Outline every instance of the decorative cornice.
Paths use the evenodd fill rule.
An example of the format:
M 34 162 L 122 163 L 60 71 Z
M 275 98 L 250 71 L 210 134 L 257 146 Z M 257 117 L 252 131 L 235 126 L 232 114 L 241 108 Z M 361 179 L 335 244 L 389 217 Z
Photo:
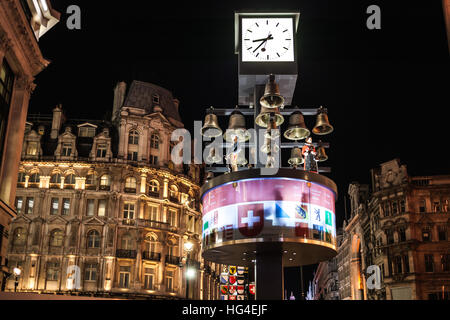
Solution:
M 2 52 L 6 53 L 9 49 L 13 47 L 13 45 L 11 39 L 6 36 L 6 34 L 0 34 L 0 52 Z

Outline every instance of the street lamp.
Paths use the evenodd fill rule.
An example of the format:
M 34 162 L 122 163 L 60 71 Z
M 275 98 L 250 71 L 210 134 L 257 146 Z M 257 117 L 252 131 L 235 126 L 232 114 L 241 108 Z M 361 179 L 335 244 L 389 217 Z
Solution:
M 21 273 L 21 269 L 17 267 L 16 266 L 13 270 L 13 272 L 15 276 L 14 292 L 18 291 L 17 290 L 18 284 L 19 284 L 18 277 L 19 277 Z
M 190 298 L 189 297 L 189 279 L 191 279 L 195 277 L 195 269 L 189 266 L 189 264 L 190 254 L 193 249 L 194 244 L 192 242 L 188 241 L 186 241 L 183 246 L 186 254 L 186 299 Z

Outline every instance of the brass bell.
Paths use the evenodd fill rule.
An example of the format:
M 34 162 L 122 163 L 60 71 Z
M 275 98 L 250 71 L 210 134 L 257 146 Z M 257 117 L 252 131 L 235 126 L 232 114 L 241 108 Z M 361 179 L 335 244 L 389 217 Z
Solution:
M 221 159 L 215 152 L 215 148 L 212 147 L 210 150 L 209 154 L 206 159 L 207 163 L 211 164 L 216 163 L 218 163 Z
M 312 130 L 313 133 L 317 135 L 325 135 L 330 133 L 335 129 L 330 125 L 327 114 L 327 109 L 321 106 L 318 110 L 318 116 L 317 114 L 316 124 Z
M 300 165 L 304 162 L 304 160 L 302 156 L 302 152 L 300 148 L 298 147 L 294 147 L 291 151 L 291 156 L 288 160 L 288 162 L 291 166 L 296 167 Z
M 265 153 L 276 153 L 279 151 L 279 147 L 278 144 L 274 143 L 271 138 L 266 137 L 264 143 L 261 148 L 261 151 Z
M 299 140 L 304 139 L 310 136 L 310 132 L 308 128 L 306 127 L 303 115 L 300 111 L 296 111 L 291 114 L 291 115 L 289 119 L 289 125 L 287 129 L 284 134 L 284 137 L 291 140 Z
M 229 126 L 224 135 L 224 139 L 229 142 L 233 142 L 234 136 L 237 136 L 239 141 L 241 142 L 249 140 L 251 136 L 249 132 L 246 128 L 245 117 L 240 111 L 236 110 L 235 111 L 234 110 L 230 116 L 229 125 Z
M 218 124 L 218 120 L 217 115 L 216 115 L 212 113 L 208 113 L 205 118 L 205 122 L 204 125 L 201 130 L 201 134 L 206 137 L 211 138 L 213 138 L 221 135 L 222 131 Z
M 263 127 L 268 127 L 268 126 L 271 122 L 271 113 L 273 116 L 273 123 L 274 121 L 276 127 L 279 127 L 284 121 L 284 119 L 279 110 L 279 108 L 270 108 L 262 107 L 259 115 L 256 117 L 255 122 L 258 126 Z
M 260 98 L 260 102 L 261 106 L 263 106 L 267 108 L 277 108 L 283 105 L 284 101 L 284 97 L 280 95 L 279 85 L 275 82 L 275 77 L 272 73 L 269 77 L 269 81 L 267 83 L 266 82 L 264 95 Z
M 319 146 L 317 151 L 316 160 L 319 162 L 327 161 L 328 157 L 325 152 L 325 148 L 322 145 L 320 141 L 319 142 Z
M 265 166 L 267 168 L 274 168 L 275 164 L 275 156 L 271 155 L 273 154 L 268 154 Z

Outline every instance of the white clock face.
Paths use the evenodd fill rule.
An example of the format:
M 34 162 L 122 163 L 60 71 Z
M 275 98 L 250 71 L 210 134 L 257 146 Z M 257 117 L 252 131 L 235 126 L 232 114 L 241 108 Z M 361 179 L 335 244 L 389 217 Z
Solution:
M 272 61 L 283 62 L 294 61 L 294 45 L 293 18 L 242 18 L 242 31 L 241 35 L 242 61 L 247 62 L 263 62 Z

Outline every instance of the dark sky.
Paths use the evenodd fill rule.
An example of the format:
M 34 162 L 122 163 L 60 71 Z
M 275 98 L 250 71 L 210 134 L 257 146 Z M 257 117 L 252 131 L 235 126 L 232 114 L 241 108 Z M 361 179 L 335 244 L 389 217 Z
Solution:
M 351 181 L 370 183 L 369 170 L 384 162 L 398 157 L 407 166 L 409 175 L 450 174 L 450 168 L 446 157 L 448 146 L 442 142 L 448 137 L 448 115 L 449 56 L 441 1 L 349 1 L 322 0 L 272 1 L 221 1 L 195 2 L 152 1 L 132 0 L 121 2 L 53 0 L 53 7 L 62 13 L 61 22 L 41 38 L 40 45 L 45 57 L 52 61 L 51 65 L 36 78 L 37 87 L 30 102 L 30 113 L 49 113 L 57 103 L 62 103 L 68 117 L 85 118 L 102 118 L 111 111 L 113 87 L 117 81 L 141 80 L 151 82 L 171 90 L 180 101 L 180 112 L 186 128 L 193 128 L 193 120 L 202 120 L 206 106 L 233 107 L 237 104 L 237 57 L 234 53 L 234 11 L 242 9 L 297 10 L 301 12 L 297 38 L 298 42 L 299 77 L 293 103 L 301 108 L 324 105 L 329 111 L 329 118 L 336 131 L 324 139 L 330 142 L 331 148 L 326 150 L 330 159 L 323 165 L 332 166 L 332 173 L 326 174 L 338 184 L 337 221 L 340 226 L 344 216 L 343 198 Z M 375 3 L 381 7 L 381 30 L 367 30 L 366 25 L 366 7 Z M 82 13 L 81 30 L 68 30 L 66 8 L 72 4 L 80 5 Z M 312 128 L 316 119 L 305 116 L 307 125 Z M 299 285 L 287 291 L 299 292 Z

